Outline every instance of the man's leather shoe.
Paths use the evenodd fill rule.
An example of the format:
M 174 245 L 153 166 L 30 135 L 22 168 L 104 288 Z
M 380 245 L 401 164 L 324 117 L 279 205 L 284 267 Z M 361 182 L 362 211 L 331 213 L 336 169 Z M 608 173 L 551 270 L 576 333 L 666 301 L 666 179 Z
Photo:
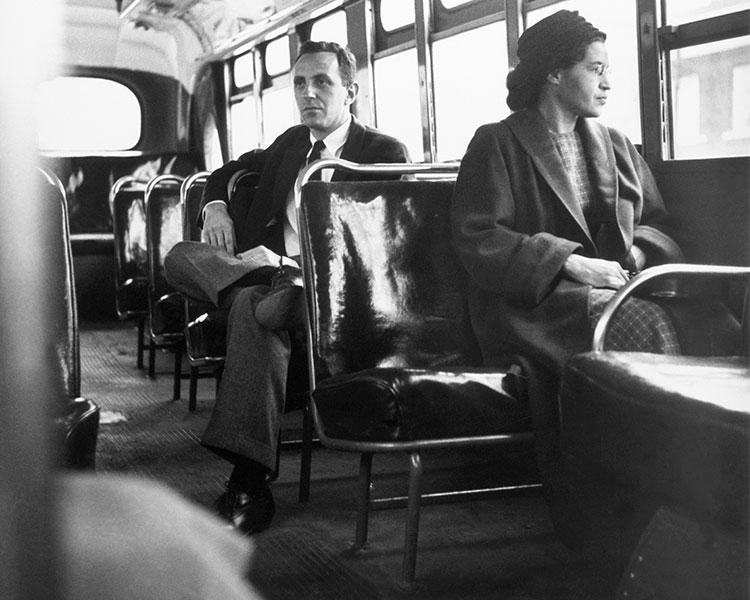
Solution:
M 254 313 L 255 317 L 260 324 L 271 329 L 292 329 L 301 325 L 303 321 L 302 286 L 302 274 L 299 268 L 288 266 L 280 266 L 272 277 L 270 291 L 256 303 Z
M 234 527 L 243 533 L 250 535 L 260 532 L 268 528 L 275 513 L 275 503 L 270 488 L 266 487 L 255 493 L 249 494 L 239 488 L 231 482 L 227 482 L 227 491 L 217 498 L 214 505 L 218 515 L 233 524 Z

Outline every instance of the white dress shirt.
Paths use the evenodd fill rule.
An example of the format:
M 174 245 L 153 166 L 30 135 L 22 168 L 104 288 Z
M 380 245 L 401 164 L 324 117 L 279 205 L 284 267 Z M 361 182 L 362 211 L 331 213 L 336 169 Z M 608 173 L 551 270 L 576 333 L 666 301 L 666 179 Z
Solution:
M 287 256 L 294 257 L 299 256 L 300 252 L 299 244 L 298 225 L 294 196 L 294 189 L 291 189 L 287 198 L 285 215 L 283 227 L 285 248 Z M 336 158 L 340 156 L 347 139 L 351 121 L 351 117 L 339 127 L 322 140 L 326 146 L 321 152 L 321 158 Z M 322 181 L 330 182 L 333 174 L 333 169 L 324 169 L 320 172 Z M 311 147 L 318 140 L 310 133 Z

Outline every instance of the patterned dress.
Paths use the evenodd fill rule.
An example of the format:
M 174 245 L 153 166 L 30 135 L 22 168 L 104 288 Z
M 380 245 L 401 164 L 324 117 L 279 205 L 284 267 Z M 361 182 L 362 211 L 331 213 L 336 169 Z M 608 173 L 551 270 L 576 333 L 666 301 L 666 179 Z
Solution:
M 622 305 L 612 322 L 606 341 L 606 348 L 610 350 L 635 351 L 669 354 L 680 354 L 680 347 L 675 328 L 671 320 L 662 307 L 653 302 L 638 298 L 631 298 Z M 576 197 L 581 207 L 592 237 L 595 238 L 601 223 L 596 196 L 587 170 L 583 146 L 579 133 L 575 131 L 568 133 L 550 132 L 550 136 L 561 157 L 573 185 Z M 606 305 L 615 293 L 614 289 L 592 288 L 590 294 L 589 316 L 592 330 L 595 326 Z

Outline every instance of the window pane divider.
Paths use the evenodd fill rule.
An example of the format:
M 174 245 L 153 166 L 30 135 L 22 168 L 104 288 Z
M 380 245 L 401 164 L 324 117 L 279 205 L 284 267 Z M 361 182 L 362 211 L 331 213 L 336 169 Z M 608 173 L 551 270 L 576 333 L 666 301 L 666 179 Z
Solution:
M 663 26 L 658 29 L 658 33 L 663 50 L 672 50 L 750 35 L 750 9 L 674 26 Z

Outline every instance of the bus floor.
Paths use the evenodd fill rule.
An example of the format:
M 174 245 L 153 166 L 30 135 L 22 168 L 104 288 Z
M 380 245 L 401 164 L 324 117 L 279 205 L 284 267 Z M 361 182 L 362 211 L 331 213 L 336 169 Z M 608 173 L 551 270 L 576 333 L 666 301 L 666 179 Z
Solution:
M 353 556 L 346 548 L 354 533 L 358 454 L 330 451 L 318 445 L 313 450 L 311 493 L 309 503 L 298 503 L 299 450 L 282 450 L 279 479 L 272 485 L 278 511 L 270 528 L 254 537 L 255 551 L 248 578 L 267 600 L 433 598 L 443 599 L 598 600 L 614 597 L 619 577 L 618 570 L 601 560 L 572 553 L 555 537 L 544 500 L 539 493 L 422 507 L 415 590 L 405 591 L 400 585 L 405 509 L 378 511 L 370 516 L 368 547 Z M 215 390 L 213 379 L 199 380 L 197 411 L 189 413 L 186 399 L 172 400 L 171 355 L 163 352 L 157 358 L 157 376 L 153 380 L 135 366 L 135 328 L 128 323 L 98 322 L 81 323 L 82 394 L 97 403 L 102 411 L 97 453 L 97 472 L 131 474 L 164 483 L 188 499 L 208 508 L 221 492 L 229 472 L 229 465 L 201 446 L 199 440 L 211 411 Z M 531 468 L 531 451 L 517 451 L 513 457 L 484 449 L 478 452 L 425 453 L 425 491 L 472 485 L 485 478 L 501 482 Z M 405 494 L 408 459 L 401 453 L 375 456 L 373 495 Z M 301 417 L 299 411 L 286 414 L 283 437 L 299 436 Z M 188 394 L 185 380 L 182 397 Z

